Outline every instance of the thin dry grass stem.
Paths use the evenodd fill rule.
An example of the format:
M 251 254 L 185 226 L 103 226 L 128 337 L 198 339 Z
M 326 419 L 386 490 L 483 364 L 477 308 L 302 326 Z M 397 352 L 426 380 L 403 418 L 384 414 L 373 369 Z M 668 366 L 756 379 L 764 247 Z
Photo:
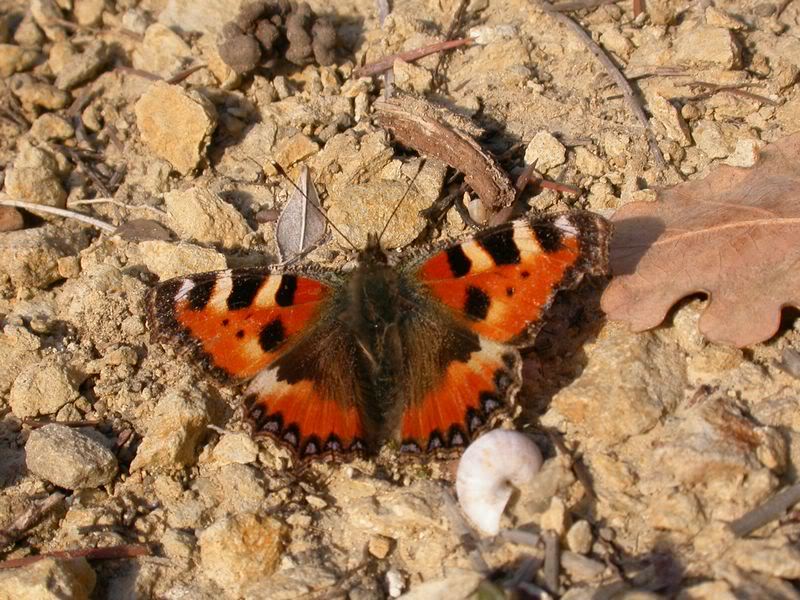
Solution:
M 44 519 L 46 515 L 58 506 L 64 501 L 65 495 L 60 492 L 55 492 L 43 500 L 34 504 L 23 512 L 6 528 L 0 531 L 0 548 L 7 547 L 26 536 L 30 529 L 31 529 Z
M 572 31 L 577 37 L 595 56 L 604 67 L 612 79 L 620 89 L 629 108 L 636 118 L 644 128 L 648 143 L 655 162 L 660 170 L 665 170 L 667 165 L 645 112 L 633 89 L 623 74 L 605 52 L 578 23 L 565 15 L 553 10 L 549 3 L 541 0 L 532 0 L 534 5 Z
M 763 526 L 782 517 L 787 510 L 800 501 L 800 484 L 796 484 L 780 491 L 765 502 L 729 524 L 729 527 L 737 537 L 744 537 Z
M 0 194 L 0 206 L 8 206 L 18 208 L 22 208 L 31 212 L 41 212 L 77 220 L 93 226 L 110 233 L 114 233 L 117 228 L 101 220 L 69 210 L 65 209 L 16 200 L 6 199 L 5 194 Z
M 751 84 L 720 85 L 708 82 L 698 81 L 693 81 L 686 85 L 690 87 L 701 87 L 709 89 L 708 92 L 691 97 L 689 100 L 697 100 L 709 98 L 718 93 L 727 93 L 763 103 L 772 106 L 778 106 L 780 103 L 767 97 L 747 91 L 741 88 L 746 87 Z
M 71 208 L 79 206 L 101 204 L 111 204 L 127 210 L 146 210 L 162 216 L 167 216 L 167 213 L 159 208 L 147 205 L 129 205 L 111 198 L 95 198 L 93 199 L 86 199 L 73 201 L 67 205 Z
M 587 9 L 590 9 L 609 4 L 619 2 L 619 0 L 577 0 L 570 2 L 560 2 L 552 5 L 552 10 L 559 12 L 568 12 Z
M 80 152 L 66 146 L 61 146 L 62 149 L 67 152 L 72 159 L 80 168 L 92 181 L 102 195 L 107 197 L 111 196 L 111 192 L 106 185 L 100 178 L 95 169 L 88 165 L 82 158 Z
M 184 80 L 190 76 L 194 73 L 208 66 L 204 63 L 200 63 L 193 66 L 187 68 L 177 73 L 171 77 L 166 79 L 165 81 L 170 84 L 176 84 Z
M 445 40 L 452 40 L 461 26 L 469 3 L 468 0 L 459 0 L 451 20 L 444 37 Z M 440 87 L 444 82 L 442 79 L 441 72 L 449 58 L 449 54 L 443 53 L 439 56 L 433 72 L 432 79 L 436 88 Z
M 56 421 L 52 419 L 31 419 L 27 418 L 22 420 L 22 423 L 26 426 L 32 429 L 37 429 L 53 423 L 68 427 L 95 427 L 103 423 L 99 420 L 84 420 L 62 421 Z
M 391 69 L 396 59 L 400 59 L 407 62 L 413 61 L 435 53 L 471 45 L 475 42 L 470 38 L 460 38 L 455 40 L 447 40 L 409 51 L 392 54 L 372 63 L 365 65 L 354 70 L 354 77 L 362 77 L 375 75 Z
M 151 555 L 152 551 L 148 545 L 142 544 L 130 544 L 116 546 L 57 551 L 0 562 L 0 569 L 8 569 L 26 566 L 47 558 L 52 558 L 68 560 L 79 558 L 84 558 L 88 560 L 107 560 L 137 557 Z

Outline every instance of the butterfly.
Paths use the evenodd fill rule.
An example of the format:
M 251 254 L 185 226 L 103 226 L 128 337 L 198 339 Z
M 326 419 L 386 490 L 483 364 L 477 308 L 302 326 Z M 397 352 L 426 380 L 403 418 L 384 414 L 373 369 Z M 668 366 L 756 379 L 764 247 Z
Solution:
M 558 290 L 574 288 L 584 275 L 607 273 L 610 226 L 602 217 L 582 210 L 527 217 L 492 227 L 459 241 L 436 245 L 425 252 L 392 252 L 382 248 L 378 236 L 372 233 L 349 272 L 316 267 L 234 269 L 179 277 L 155 285 L 147 294 L 148 320 L 155 339 L 170 342 L 187 351 L 221 381 L 247 383 L 244 404 L 255 435 L 266 435 L 289 447 L 300 460 L 356 453 L 373 454 L 389 441 L 398 444 L 401 453 L 424 454 L 466 446 L 510 409 L 521 384 L 521 348 L 531 345 Z

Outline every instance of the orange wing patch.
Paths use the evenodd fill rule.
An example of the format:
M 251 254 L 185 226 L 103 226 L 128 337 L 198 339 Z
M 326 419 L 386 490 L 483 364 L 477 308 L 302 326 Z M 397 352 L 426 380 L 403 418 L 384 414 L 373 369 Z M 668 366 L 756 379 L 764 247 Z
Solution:
M 272 362 L 281 352 L 286 342 L 310 323 L 318 312 L 329 291 L 327 286 L 316 280 L 289 274 L 270 274 L 262 269 L 224 271 L 197 277 L 176 278 L 156 286 L 148 299 L 150 319 L 157 324 L 160 335 L 183 337 L 218 375 L 243 380 L 252 377 Z
M 324 454 L 331 454 L 355 452 L 364 450 L 364 440 L 361 419 L 355 404 L 348 404 L 326 397 L 310 379 L 289 383 L 281 381 L 277 375 L 277 369 L 272 368 L 257 376 L 248 388 L 249 399 L 245 401 L 249 417 L 255 428 L 254 435 L 266 435 L 289 446 L 303 459 L 317 457 Z
M 401 427 L 402 451 L 407 452 L 435 451 L 440 449 L 465 446 L 486 427 L 491 426 L 494 417 L 509 406 L 521 383 L 521 359 L 515 348 L 482 338 L 480 350 L 472 353 L 467 361 L 452 361 L 447 367 L 438 386 L 418 401 L 412 401 L 404 413 Z
M 588 260 L 581 237 L 606 235 L 597 228 L 605 227 L 603 219 L 583 216 L 582 221 L 575 223 L 576 216 L 570 213 L 544 217 L 535 221 L 520 220 L 478 235 L 474 239 L 439 252 L 421 266 L 419 276 L 435 297 L 452 309 L 462 323 L 480 335 L 500 342 L 513 342 L 539 320 L 559 289 L 575 284 L 584 272 L 603 272 L 606 260 Z

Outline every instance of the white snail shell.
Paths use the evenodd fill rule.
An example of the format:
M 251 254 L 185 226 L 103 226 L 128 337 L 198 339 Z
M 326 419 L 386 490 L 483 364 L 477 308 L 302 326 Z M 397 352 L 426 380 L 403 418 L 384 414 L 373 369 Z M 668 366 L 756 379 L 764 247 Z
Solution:
M 484 533 L 494 535 L 499 532 L 500 519 L 514 488 L 528 483 L 540 469 L 543 459 L 540 450 L 532 440 L 522 433 L 506 430 L 493 430 L 479 438 L 467 448 L 459 462 L 456 480 L 456 489 L 460 506 L 471 522 Z

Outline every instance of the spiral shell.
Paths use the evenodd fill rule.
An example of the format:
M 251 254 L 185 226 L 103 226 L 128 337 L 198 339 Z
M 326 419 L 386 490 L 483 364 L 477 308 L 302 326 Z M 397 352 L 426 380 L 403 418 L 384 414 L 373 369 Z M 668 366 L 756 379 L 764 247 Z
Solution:
M 532 440 L 522 433 L 506 430 L 494 430 L 479 438 L 466 449 L 458 465 L 456 487 L 459 502 L 464 512 L 472 523 L 485 534 L 496 535 L 499 531 L 500 519 L 514 488 L 528 483 L 540 469 L 543 459 L 540 450 Z

